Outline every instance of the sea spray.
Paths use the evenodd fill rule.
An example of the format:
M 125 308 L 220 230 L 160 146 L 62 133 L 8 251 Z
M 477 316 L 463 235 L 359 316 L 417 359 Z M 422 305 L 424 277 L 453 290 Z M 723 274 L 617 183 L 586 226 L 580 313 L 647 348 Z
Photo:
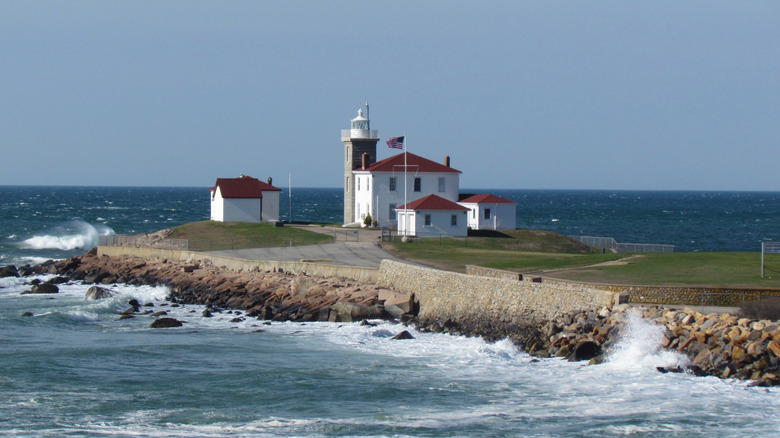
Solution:
M 51 234 L 36 235 L 23 241 L 21 247 L 27 249 L 56 249 L 65 251 L 76 249 L 87 249 L 92 248 L 98 245 L 99 237 L 103 235 L 111 235 L 116 233 L 109 227 L 101 224 L 92 224 L 78 220 L 73 220 L 57 226 L 53 228 Z
M 661 344 L 664 337 L 664 328 L 644 319 L 638 311 L 632 310 L 627 313 L 626 323 L 621 333 L 621 338 L 612 348 L 608 354 L 607 361 L 611 366 L 628 369 L 650 369 L 654 370 L 658 367 L 671 368 L 689 366 L 689 359 L 684 355 L 663 349 Z

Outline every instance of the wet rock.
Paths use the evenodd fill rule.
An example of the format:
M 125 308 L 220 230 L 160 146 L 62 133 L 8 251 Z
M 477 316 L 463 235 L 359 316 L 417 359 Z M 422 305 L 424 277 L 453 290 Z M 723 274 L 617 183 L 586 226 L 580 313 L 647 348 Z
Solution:
M 16 266 L 14 265 L 8 265 L 1 268 L 0 269 L 0 278 L 13 277 L 20 277 L 20 275 Z
M 390 338 L 393 340 L 400 340 L 415 339 L 413 335 L 410 335 L 412 334 L 405 330 Z
M 107 298 L 114 296 L 113 292 L 106 288 L 98 286 L 91 286 L 85 294 L 84 299 L 87 300 L 95 300 Z
M 174 318 L 167 317 L 163 317 L 156 320 L 150 324 L 150 328 L 165 328 L 180 327 L 184 324 L 182 322 Z
M 21 294 L 54 294 L 59 293 L 59 289 L 56 285 L 45 283 L 38 284 L 34 284 L 30 290 L 23 291 Z

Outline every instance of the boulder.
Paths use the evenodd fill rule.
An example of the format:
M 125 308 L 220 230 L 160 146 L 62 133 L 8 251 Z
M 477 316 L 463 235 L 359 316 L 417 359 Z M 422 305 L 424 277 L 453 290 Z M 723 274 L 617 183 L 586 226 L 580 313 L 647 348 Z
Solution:
M 17 269 L 15 265 L 10 265 L 0 268 L 0 278 L 11 277 L 18 277 L 20 276 Z
M 590 341 L 586 341 L 578 344 L 571 349 L 571 355 L 567 358 L 571 361 L 589 360 L 595 358 L 601 354 L 601 349 L 599 345 L 594 342 Z
M 156 320 L 150 324 L 150 328 L 161 328 L 180 327 L 184 324 L 177 319 L 168 317 L 163 317 L 165 318 L 160 318 Z
M 114 296 L 114 293 L 109 290 L 109 289 L 98 286 L 91 286 L 85 294 L 84 299 L 87 300 L 95 300 L 107 298 Z
M 391 338 L 393 340 L 400 340 L 415 339 L 413 335 L 411 335 L 408 331 L 404 330 Z
M 336 314 L 336 321 L 343 322 L 352 322 L 367 319 L 383 319 L 385 314 L 383 306 L 379 305 L 368 306 L 360 304 L 343 301 L 338 301 L 329 308 Z
M 59 288 L 55 285 L 46 283 L 37 284 L 33 285 L 31 289 L 23 292 L 20 294 L 54 294 L 59 292 Z
M 407 312 L 406 312 L 395 304 L 385 304 L 384 309 L 386 312 L 395 318 L 398 319 Z

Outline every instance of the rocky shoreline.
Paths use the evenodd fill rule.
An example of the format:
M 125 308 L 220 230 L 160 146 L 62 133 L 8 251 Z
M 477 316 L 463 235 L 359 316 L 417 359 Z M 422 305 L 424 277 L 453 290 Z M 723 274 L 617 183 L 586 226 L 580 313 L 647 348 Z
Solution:
M 169 300 L 173 303 L 205 305 L 204 318 L 221 309 L 241 310 L 246 317 L 277 321 L 360 321 L 370 319 L 398 320 L 419 330 L 480 337 L 492 341 L 508 338 L 528 353 L 540 358 L 557 357 L 601 363 L 620 339 L 632 314 L 639 312 L 641 317 L 663 328 L 661 348 L 682 353 L 689 362 L 678 367 L 658 369 L 663 372 L 682 372 L 751 381 L 751 385 L 768 386 L 780 385 L 780 325 L 779 321 L 753 320 L 728 314 L 702 314 L 690 309 L 676 310 L 655 306 L 637 308 L 624 304 L 562 315 L 550 321 L 529 321 L 523 324 L 500 325 L 492 321 L 431 320 L 419 317 L 413 295 L 374 284 L 358 283 L 337 278 L 290 274 L 281 270 L 236 272 L 203 263 L 188 263 L 162 259 L 148 260 L 131 257 L 98 257 L 94 250 L 80 256 L 33 266 L 0 268 L 0 276 L 56 275 L 50 281 L 32 285 L 28 293 L 56 293 L 57 282 L 76 280 L 89 284 L 165 285 L 172 291 Z M 134 312 L 129 310 L 123 317 L 132 317 Z

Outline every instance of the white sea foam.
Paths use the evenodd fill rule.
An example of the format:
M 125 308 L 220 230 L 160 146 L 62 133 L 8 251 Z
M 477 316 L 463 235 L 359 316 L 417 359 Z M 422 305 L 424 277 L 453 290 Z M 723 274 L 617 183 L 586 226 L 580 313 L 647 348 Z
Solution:
M 111 228 L 101 224 L 94 225 L 83 221 L 74 220 L 53 228 L 51 234 L 37 235 L 25 240 L 21 245 L 22 248 L 31 249 L 56 249 L 60 250 L 87 249 L 97 246 L 100 235 L 110 235 L 115 234 Z
M 656 367 L 673 367 L 689 365 L 689 361 L 684 355 L 661 348 L 664 331 L 663 327 L 654 324 L 646 320 L 637 312 L 629 312 L 626 325 L 621 339 L 609 354 L 608 361 L 613 367 L 628 369 L 647 368 L 655 370 Z

